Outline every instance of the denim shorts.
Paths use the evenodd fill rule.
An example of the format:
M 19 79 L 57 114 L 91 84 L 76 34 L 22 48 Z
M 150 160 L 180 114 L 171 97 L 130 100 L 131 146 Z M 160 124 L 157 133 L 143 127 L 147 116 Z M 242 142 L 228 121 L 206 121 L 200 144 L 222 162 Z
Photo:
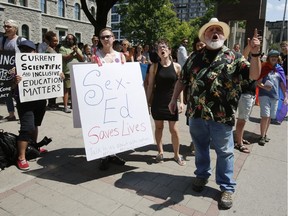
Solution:
M 238 103 L 238 119 L 242 119 L 246 121 L 248 120 L 252 110 L 253 106 L 255 102 L 255 96 L 250 94 L 241 94 L 241 96 Z
M 259 97 L 260 107 L 260 117 L 270 117 L 271 119 L 275 119 L 276 117 L 278 103 L 278 99 L 267 97 L 269 96 L 261 96 Z

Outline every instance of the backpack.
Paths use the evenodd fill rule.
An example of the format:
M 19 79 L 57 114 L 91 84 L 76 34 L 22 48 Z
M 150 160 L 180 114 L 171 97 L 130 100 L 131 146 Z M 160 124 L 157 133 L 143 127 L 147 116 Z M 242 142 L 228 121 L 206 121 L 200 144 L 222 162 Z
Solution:
M 0 129 L 0 168 L 2 169 L 16 163 L 17 158 L 18 154 L 17 145 L 17 140 L 18 136 L 12 133 L 6 132 L 3 131 L 5 130 Z M 40 156 L 40 154 L 39 149 L 44 145 L 48 145 L 52 140 L 52 139 L 45 136 L 40 142 L 36 143 L 34 141 L 30 140 L 27 147 L 26 152 L 26 159 L 29 160 L 34 159 Z
M 22 40 L 22 37 L 20 36 L 19 35 L 16 41 L 17 46 L 19 46 Z M 3 36 L 2 43 L 2 48 L 4 51 L 4 47 L 7 37 L 6 36 Z
M 4 132 L 1 128 L 0 133 L 0 168 L 3 169 L 9 166 L 15 162 L 17 157 L 17 137 L 15 134 L 6 132 Z

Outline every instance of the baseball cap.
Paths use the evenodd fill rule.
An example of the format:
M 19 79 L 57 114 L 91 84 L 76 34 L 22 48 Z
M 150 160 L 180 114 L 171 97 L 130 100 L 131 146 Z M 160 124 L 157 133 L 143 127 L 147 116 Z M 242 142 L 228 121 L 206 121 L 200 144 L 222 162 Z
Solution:
M 268 57 L 275 56 L 277 56 L 277 58 L 280 54 L 281 53 L 276 50 L 270 50 L 268 54 Z
M 28 40 L 23 40 L 25 41 L 21 41 L 21 42 L 18 46 L 19 49 L 24 46 L 28 47 L 34 50 L 36 50 L 36 46 L 32 41 Z

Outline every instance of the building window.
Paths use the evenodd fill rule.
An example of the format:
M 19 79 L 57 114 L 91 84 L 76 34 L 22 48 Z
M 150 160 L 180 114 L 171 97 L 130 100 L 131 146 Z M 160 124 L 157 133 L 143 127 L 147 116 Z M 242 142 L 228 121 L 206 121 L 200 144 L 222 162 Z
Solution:
M 65 15 L 65 11 L 64 0 L 58 0 L 58 14 L 60 17 L 64 17 Z
M 64 30 L 59 30 L 59 37 L 58 37 L 61 43 L 62 42 L 63 43 L 65 39 L 66 35 L 66 31 Z
M 112 12 L 113 13 L 117 13 L 118 11 L 118 6 L 113 6 L 112 9 L 111 13 Z
M 111 22 L 115 22 L 113 23 L 118 22 L 119 22 L 119 15 L 117 14 L 112 14 L 111 18 Z
M 75 37 L 77 38 L 77 43 L 80 43 L 81 41 L 81 34 L 79 33 L 75 33 Z
M 76 2 L 74 9 L 75 7 L 74 13 L 75 11 L 75 18 L 76 20 L 80 20 L 80 5 L 77 3 Z
M 93 17 L 95 18 L 96 14 L 95 9 L 96 8 L 92 6 L 90 10 Z
M 113 31 L 114 37 L 117 41 L 118 40 L 120 39 L 119 36 L 119 32 L 117 31 Z
M 27 0 L 19 0 L 19 2 L 20 6 L 24 6 L 27 7 L 28 5 L 27 4 Z
M 41 9 L 42 13 L 47 13 L 47 0 L 41 0 Z
M 8 3 L 15 4 L 15 0 L 8 0 Z
M 48 31 L 48 29 L 44 28 L 42 28 L 42 39 L 44 42 L 44 36 Z
M 22 33 L 22 36 L 27 39 L 29 40 L 29 26 L 25 24 L 21 26 L 23 27 L 21 29 Z

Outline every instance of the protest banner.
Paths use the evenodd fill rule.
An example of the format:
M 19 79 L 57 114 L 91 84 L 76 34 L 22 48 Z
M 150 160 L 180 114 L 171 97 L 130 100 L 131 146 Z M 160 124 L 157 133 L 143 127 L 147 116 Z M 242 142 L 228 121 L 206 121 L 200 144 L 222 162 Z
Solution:
M 0 101 L 4 101 L 8 96 L 11 91 L 12 84 L 14 76 L 14 74 L 10 73 L 10 71 L 14 66 L 15 68 L 15 52 L 13 51 L 0 51 Z
M 23 78 L 19 84 L 18 83 L 19 91 L 20 102 L 25 102 L 52 98 L 63 97 L 63 81 L 60 76 L 60 74 L 62 71 L 62 54 L 40 53 L 16 53 L 16 64 L 17 74 Z
M 88 161 L 106 156 L 133 149 L 150 144 L 154 142 L 149 114 L 144 90 L 142 77 L 139 63 L 126 63 L 124 64 L 105 64 L 100 67 L 96 64 L 72 64 L 71 81 L 71 88 L 76 90 L 72 91 L 73 111 L 73 118 L 81 121 L 79 122 L 74 122 L 76 126 L 81 126 L 86 153 L 86 157 Z

